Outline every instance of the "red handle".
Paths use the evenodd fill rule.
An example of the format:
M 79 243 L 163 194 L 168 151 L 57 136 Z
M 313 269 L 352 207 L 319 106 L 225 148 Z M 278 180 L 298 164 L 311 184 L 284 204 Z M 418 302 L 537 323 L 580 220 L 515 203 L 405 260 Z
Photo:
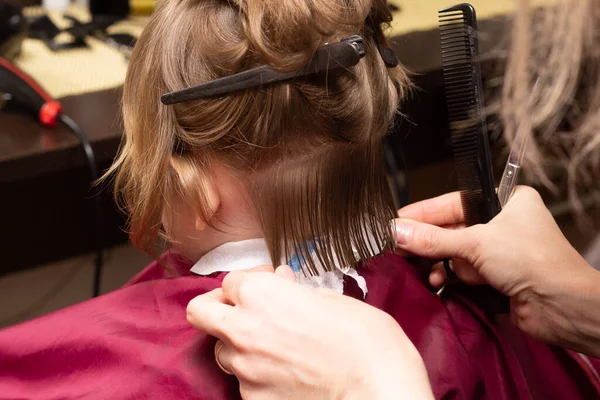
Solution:
M 45 103 L 40 110 L 39 115 L 39 121 L 44 125 L 50 127 L 57 127 L 59 118 L 62 111 L 62 108 L 61 104 L 55 101 L 51 100 L 51 101 Z
M 24 86 L 28 87 L 26 98 L 26 103 L 34 103 L 29 105 L 34 107 L 38 113 L 38 118 L 40 123 L 51 128 L 57 126 L 62 109 L 61 105 L 56 101 L 32 78 L 23 71 L 4 58 L 0 57 L 0 67 L 9 72 L 8 76 L 17 83 L 20 81 L 20 88 Z M 12 89 L 18 88 L 13 83 Z M 0 84 L 0 89 L 4 86 Z

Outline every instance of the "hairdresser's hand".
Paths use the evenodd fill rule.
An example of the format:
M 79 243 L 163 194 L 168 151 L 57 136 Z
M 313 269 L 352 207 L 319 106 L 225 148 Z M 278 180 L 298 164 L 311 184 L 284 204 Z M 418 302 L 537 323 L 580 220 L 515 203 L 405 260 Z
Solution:
M 232 272 L 225 278 L 222 288 L 196 298 L 188 304 L 188 321 L 196 328 L 219 338 L 224 344 L 219 353 L 219 360 L 225 369 L 235 373 L 240 382 L 240 389 L 243 399 L 394 399 L 398 398 L 434 399 L 422 359 L 402 330 L 390 316 L 357 300 L 327 290 L 307 288 L 295 283 L 293 273 L 289 267 L 280 267 L 275 274 L 271 272 Z
M 525 332 L 539 340 L 576 349 L 596 356 L 600 355 L 600 318 L 594 310 L 600 310 L 600 273 L 590 267 L 565 238 L 537 192 L 529 187 L 519 187 L 501 213 L 488 224 L 461 229 L 465 225 L 459 194 L 454 193 L 408 206 L 398 212 L 400 217 L 396 222 L 399 248 L 409 253 L 434 259 L 451 258 L 454 271 L 462 281 L 473 284 L 488 283 L 511 298 L 511 313 L 514 323 Z M 430 277 L 431 284 L 438 287 L 442 286 L 446 278 L 442 265 L 437 263 Z

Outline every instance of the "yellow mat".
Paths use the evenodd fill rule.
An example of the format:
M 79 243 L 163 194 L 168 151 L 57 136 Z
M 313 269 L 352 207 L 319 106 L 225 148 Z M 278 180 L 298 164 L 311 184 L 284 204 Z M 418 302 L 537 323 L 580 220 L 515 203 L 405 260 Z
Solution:
M 86 38 L 89 48 L 66 50 L 56 53 L 49 50 L 42 41 L 29 39 L 24 41 L 22 54 L 17 61 L 18 66 L 28 73 L 35 79 L 55 98 L 117 87 L 123 84 L 127 65 L 124 56 L 116 50 L 96 39 Z M 137 17 L 115 26 L 112 31 L 132 34 L 138 36 L 148 18 Z M 90 19 L 88 13 L 80 8 L 73 7 L 68 11 L 82 20 Z M 70 25 L 58 13 L 52 13 L 51 18 L 57 26 L 64 27 Z M 29 9 L 25 11 L 29 15 L 41 14 L 42 9 Z M 60 37 L 56 40 L 68 39 Z
M 414 31 L 430 29 L 438 26 L 437 11 L 462 2 L 458 0 L 388 0 L 388 3 L 392 3 L 402 8 L 401 12 L 397 13 L 394 17 L 390 34 L 394 36 Z M 470 0 L 469 3 L 473 5 L 477 12 L 478 19 L 482 19 L 505 14 L 512 12 L 518 0 Z M 534 5 L 539 5 L 550 4 L 558 0 L 534 0 L 530 2 Z
M 95 39 L 87 39 L 90 48 L 76 49 L 53 53 L 39 40 L 25 40 L 23 47 L 23 53 L 17 63 L 22 68 L 40 82 L 53 97 L 60 97 L 113 88 L 122 85 L 125 75 L 127 64 L 123 56 L 116 50 Z M 395 16 L 390 35 L 394 36 L 412 31 L 432 28 L 437 25 L 437 10 L 456 3 L 456 1 L 440 0 L 390 0 L 403 10 Z M 472 0 L 480 18 L 506 13 L 511 11 L 514 0 Z M 111 30 L 138 35 L 147 19 L 143 17 L 135 17 L 116 26 Z M 73 6 L 68 12 L 84 20 L 90 18 L 85 10 Z M 68 26 L 68 22 L 64 21 L 59 14 L 54 13 L 50 16 L 58 27 Z M 25 10 L 28 15 L 44 12 L 40 7 Z M 548 2 L 543 0 L 537 0 L 538 3 Z

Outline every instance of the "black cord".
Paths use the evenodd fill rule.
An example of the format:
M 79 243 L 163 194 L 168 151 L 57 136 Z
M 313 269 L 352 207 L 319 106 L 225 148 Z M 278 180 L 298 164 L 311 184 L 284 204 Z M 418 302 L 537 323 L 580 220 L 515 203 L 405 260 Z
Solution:
M 93 235 L 94 245 L 96 252 L 94 267 L 93 296 L 96 297 L 100 294 L 101 279 L 102 275 L 104 250 L 103 236 L 103 210 L 101 198 L 99 193 L 94 193 L 95 203 L 96 208 L 93 217 Z M 97 161 L 92 147 L 86 135 L 76 122 L 66 115 L 61 114 L 61 120 L 75 135 L 79 140 L 84 150 L 90 172 L 92 182 L 95 183 L 100 177 Z

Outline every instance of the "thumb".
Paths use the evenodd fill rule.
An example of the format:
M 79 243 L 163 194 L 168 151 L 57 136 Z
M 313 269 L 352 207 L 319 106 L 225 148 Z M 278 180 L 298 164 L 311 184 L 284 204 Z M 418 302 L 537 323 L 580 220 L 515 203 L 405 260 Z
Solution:
M 290 267 L 286 265 L 282 265 L 278 267 L 277 267 L 275 271 L 275 274 L 287 280 L 294 281 L 296 280 L 296 277 L 291 267 Z
M 472 232 L 469 228 L 456 230 L 450 230 L 412 220 L 404 219 L 395 219 L 397 238 L 397 245 L 400 250 L 406 251 L 418 256 L 430 258 L 461 258 L 469 261 L 474 255 L 471 250 L 473 249 Z
M 260 265 L 262 266 L 257 266 L 247 271 L 254 272 L 268 272 L 273 273 L 274 271 L 274 270 L 273 266 L 269 265 Z

